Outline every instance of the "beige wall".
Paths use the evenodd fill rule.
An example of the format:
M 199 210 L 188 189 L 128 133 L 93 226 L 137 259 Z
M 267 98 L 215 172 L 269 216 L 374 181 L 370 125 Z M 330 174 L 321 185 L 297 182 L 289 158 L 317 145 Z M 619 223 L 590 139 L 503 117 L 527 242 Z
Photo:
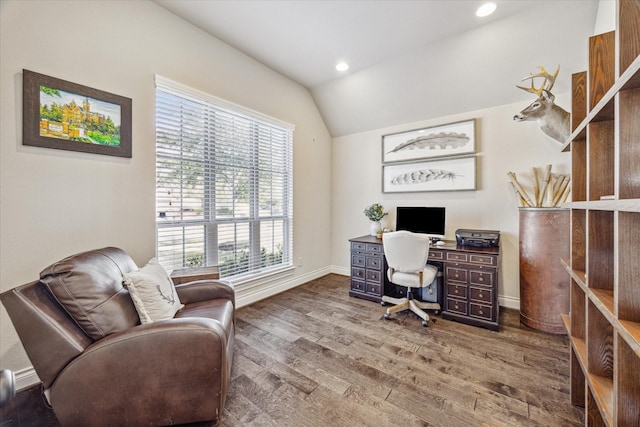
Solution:
M 330 264 L 330 137 L 308 91 L 148 1 L 3 1 L 0 7 L 0 292 L 37 278 L 40 271 L 50 263 L 70 254 L 107 245 L 123 247 L 141 265 L 154 255 L 155 111 L 154 73 L 296 125 L 294 141 L 294 256 L 301 264 L 292 275 L 278 280 L 293 285 L 325 272 Z M 133 99 L 133 157 L 128 159 L 21 146 L 22 108 L 22 68 L 129 97 Z M 0 367 L 21 371 L 31 366 L 3 306 L 0 310 Z
M 395 207 L 400 206 L 446 206 L 446 239 L 454 240 L 456 228 L 501 230 L 502 262 L 502 272 L 499 292 L 500 304 L 519 308 L 519 272 L 518 263 L 519 213 L 516 199 L 508 185 L 506 172 L 513 171 L 519 176 L 529 175 L 533 166 L 541 167 L 550 163 L 556 173 L 569 173 L 570 153 L 560 153 L 560 145 L 543 134 L 534 122 L 517 123 L 512 120 L 513 115 L 525 107 L 527 103 L 517 103 L 435 119 L 381 129 L 332 139 L 332 262 L 335 270 L 349 275 L 349 238 L 369 234 L 369 223 L 362 211 L 369 205 L 376 202 L 382 203 L 389 216 L 385 217 L 386 227 L 395 228 Z M 400 194 L 381 194 L 381 135 L 464 120 L 477 117 L 477 191 L 404 193 Z M 569 110 L 568 96 L 558 96 L 557 103 Z

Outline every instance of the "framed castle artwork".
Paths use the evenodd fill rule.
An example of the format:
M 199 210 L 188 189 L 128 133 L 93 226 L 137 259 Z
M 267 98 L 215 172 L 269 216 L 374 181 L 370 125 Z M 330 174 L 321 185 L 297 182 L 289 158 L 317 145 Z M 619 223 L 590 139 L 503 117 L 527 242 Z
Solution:
M 132 100 L 128 98 L 23 69 L 23 145 L 132 158 Z

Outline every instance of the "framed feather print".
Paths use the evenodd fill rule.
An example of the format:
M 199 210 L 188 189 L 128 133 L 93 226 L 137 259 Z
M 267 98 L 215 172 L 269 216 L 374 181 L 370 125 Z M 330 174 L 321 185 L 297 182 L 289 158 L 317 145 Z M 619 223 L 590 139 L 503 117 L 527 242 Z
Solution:
M 386 135 L 382 135 L 382 163 L 389 163 L 405 161 L 410 161 L 429 158 L 456 156 L 466 154 L 472 154 L 476 152 L 475 119 L 469 120 Z
M 395 164 L 382 165 L 382 193 L 390 193 L 472 190 L 476 190 L 476 155 L 471 156 Z

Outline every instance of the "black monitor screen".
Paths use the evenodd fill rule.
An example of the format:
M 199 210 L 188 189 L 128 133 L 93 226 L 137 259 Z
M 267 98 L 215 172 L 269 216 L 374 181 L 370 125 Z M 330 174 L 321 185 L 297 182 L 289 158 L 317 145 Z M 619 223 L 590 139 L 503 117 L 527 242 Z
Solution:
M 445 207 L 397 207 L 396 218 L 396 230 L 405 230 L 413 232 L 427 234 L 433 237 L 440 237 L 444 238 L 445 232 Z

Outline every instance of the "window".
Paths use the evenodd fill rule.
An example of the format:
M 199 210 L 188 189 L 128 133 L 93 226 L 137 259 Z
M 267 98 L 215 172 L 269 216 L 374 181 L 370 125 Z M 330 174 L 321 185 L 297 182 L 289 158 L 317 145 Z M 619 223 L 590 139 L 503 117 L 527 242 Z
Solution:
M 156 156 L 157 256 L 160 263 L 169 270 L 177 268 L 218 265 L 221 277 L 237 279 L 248 278 L 292 265 L 292 148 L 293 126 L 238 106 L 163 78 L 156 75 Z

